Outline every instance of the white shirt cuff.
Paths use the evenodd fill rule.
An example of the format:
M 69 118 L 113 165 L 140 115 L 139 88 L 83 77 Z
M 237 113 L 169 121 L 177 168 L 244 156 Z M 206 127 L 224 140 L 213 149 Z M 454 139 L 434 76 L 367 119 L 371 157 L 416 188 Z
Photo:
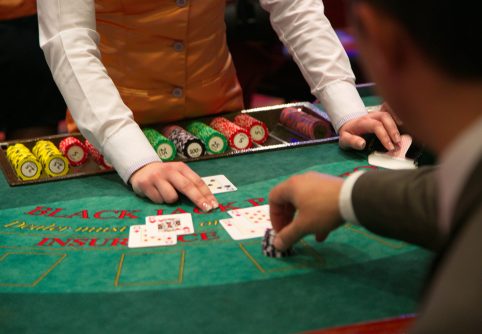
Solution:
M 330 117 L 331 121 L 336 132 L 349 120 L 363 116 L 367 114 L 367 111 L 361 98 L 353 83 L 346 81 L 338 81 L 324 87 L 322 91 L 318 94 L 316 94 L 323 107 Z
M 353 224 L 360 224 L 355 214 L 352 202 L 352 191 L 355 184 L 358 179 L 365 171 L 357 171 L 349 176 L 344 182 L 341 189 L 339 197 L 339 207 L 341 215 L 344 220 Z
M 125 183 L 127 183 L 131 175 L 140 168 L 152 162 L 160 162 L 161 160 L 152 147 L 140 128 L 135 123 L 124 126 L 120 131 L 109 137 L 104 146 L 103 152 L 106 157 L 113 165 L 119 175 Z

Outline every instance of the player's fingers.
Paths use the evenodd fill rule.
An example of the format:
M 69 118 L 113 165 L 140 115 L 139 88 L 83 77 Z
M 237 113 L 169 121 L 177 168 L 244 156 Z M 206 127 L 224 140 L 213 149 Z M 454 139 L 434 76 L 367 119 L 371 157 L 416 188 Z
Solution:
M 169 174 L 168 177 L 169 182 L 173 185 L 175 189 L 182 193 L 187 197 L 197 206 L 206 212 L 211 211 L 212 207 L 210 203 L 210 199 L 205 197 L 193 183 L 186 177 L 182 174 L 177 171 Z
M 320 233 L 316 233 L 315 237 L 317 242 L 321 242 L 325 241 L 329 234 L 330 233 L 324 233 L 318 232 Z
M 277 232 L 274 242 L 274 245 L 277 250 L 283 251 L 287 249 L 293 245 L 305 235 L 302 228 L 301 229 L 302 223 L 298 215 L 291 223 L 287 224 L 284 228 Z
M 286 181 L 279 184 L 272 189 L 269 195 L 268 199 L 270 211 L 270 217 L 272 225 L 275 231 L 279 231 L 283 228 L 290 223 L 294 215 L 295 209 L 291 202 L 290 196 L 292 192 L 290 190 L 289 181 Z
M 204 197 L 207 198 L 212 208 L 216 208 L 220 206 L 219 205 L 216 199 L 212 193 L 209 188 L 199 175 L 194 172 L 191 168 L 184 164 L 182 168 L 180 169 L 180 173 L 189 179 Z
M 339 146 L 343 149 L 352 148 L 356 150 L 362 150 L 364 149 L 366 145 L 366 141 L 361 137 L 357 135 L 352 134 L 346 131 L 342 131 L 340 134 L 339 142 Z
M 399 130 L 395 121 L 391 115 L 387 112 L 374 112 L 374 117 L 383 123 L 383 127 L 384 126 L 392 141 L 397 144 L 400 143 L 401 139 Z

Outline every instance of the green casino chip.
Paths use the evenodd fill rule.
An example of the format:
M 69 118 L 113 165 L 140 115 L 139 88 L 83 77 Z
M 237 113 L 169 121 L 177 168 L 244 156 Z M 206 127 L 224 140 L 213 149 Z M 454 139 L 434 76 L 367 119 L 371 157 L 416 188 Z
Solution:
M 186 128 L 188 131 L 203 141 L 206 146 L 207 151 L 212 154 L 219 154 L 225 152 L 228 147 L 228 143 L 226 138 L 224 135 L 205 124 L 199 121 L 195 121 L 188 124 Z
M 174 159 L 177 153 L 176 148 L 172 141 L 171 141 L 156 130 L 151 128 L 147 128 L 143 130 L 146 137 L 155 150 L 162 161 L 170 161 Z

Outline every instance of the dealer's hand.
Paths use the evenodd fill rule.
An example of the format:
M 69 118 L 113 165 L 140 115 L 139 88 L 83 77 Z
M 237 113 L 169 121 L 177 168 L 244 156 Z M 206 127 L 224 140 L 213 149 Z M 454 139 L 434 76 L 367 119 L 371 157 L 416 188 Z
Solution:
M 177 190 L 186 196 L 197 206 L 206 212 L 218 207 L 218 203 L 213 195 L 207 186 L 198 175 L 185 164 L 181 162 L 169 162 L 163 163 L 159 162 L 155 162 L 144 166 L 135 172 L 129 180 L 135 193 L 141 196 L 145 196 L 157 203 L 174 203 L 179 199 Z
M 353 119 L 347 122 L 340 128 L 339 133 L 340 138 L 339 143 L 340 147 L 345 148 L 352 148 L 357 150 L 361 150 L 365 148 L 366 142 L 360 135 L 368 133 L 374 133 L 387 150 L 391 151 L 395 149 L 395 145 L 400 144 L 400 134 L 393 118 L 387 111 L 377 111 L 375 112 L 371 112 L 361 117 Z
M 343 179 L 313 172 L 310 172 L 305 174 L 294 176 L 273 188 L 269 196 L 270 214 L 273 227 L 277 233 L 274 243 L 275 247 L 280 250 L 284 250 L 288 248 L 304 236 L 311 233 L 316 234 L 318 242 L 324 240 L 330 232 L 340 226 L 343 222 L 340 214 L 338 202 Z

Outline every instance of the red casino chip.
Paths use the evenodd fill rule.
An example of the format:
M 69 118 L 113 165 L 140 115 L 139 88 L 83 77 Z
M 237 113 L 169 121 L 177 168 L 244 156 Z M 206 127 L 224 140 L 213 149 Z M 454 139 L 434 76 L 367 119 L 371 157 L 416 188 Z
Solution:
M 112 169 L 112 166 L 96 148 L 86 139 L 84 144 L 87 149 L 89 153 L 97 164 L 106 169 Z
M 247 114 L 241 114 L 234 117 L 234 123 L 247 130 L 251 137 L 252 141 L 258 144 L 263 144 L 267 139 L 269 135 L 268 129 L 265 123 Z
M 250 136 L 248 132 L 243 128 L 223 117 L 216 117 L 211 121 L 210 126 L 214 129 L 222 133 L 228 140 L 229 144 L 233 149 L 238 150 L 243 150 L 252 147 L 252 141 Z
M 62 154 L 68 159 L 71 166 L 79 166 L 83 164 L 87 161 L 88 151 L 85 145 L 78 139 L 74 137 L 67 137 L 62 140 L 59 144 L 59 148 Z
M 280 123 L 282 124 L 294 132 L 310 139 L 315 139 L 324 138 L 331 134 L 331 126 L 329 122 L 323 119 L 313 116 L 302 111 L 297 108 L 292 107 L 288 107 L 283 109 L 280 116 Z

